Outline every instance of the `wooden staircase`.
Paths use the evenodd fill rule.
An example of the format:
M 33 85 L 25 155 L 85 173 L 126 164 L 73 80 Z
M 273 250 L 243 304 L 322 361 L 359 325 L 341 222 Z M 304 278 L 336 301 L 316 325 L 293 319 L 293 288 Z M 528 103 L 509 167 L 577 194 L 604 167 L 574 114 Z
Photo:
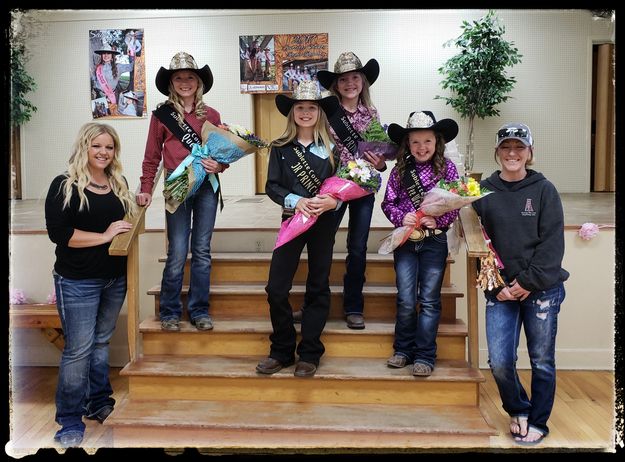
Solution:
M 198 447 L 210 452 L 244 453 L 397 452 L 422 448 L 485 447 L 496 432 L 486 423 L 479 410 L 479 384 L 484 380 L 481 372 L 468 361 L 468 327 L 456 314 L 456 299 L 465 296 L 450 282 L 449 259 L 442 293 L 443 311 L 437 340 L 438 358 L 434 373 L 426 378 L 411 376 L 411 368 L 391 369 L 386 366 L 386 358 L 392 354 L 396 292 L 392 256 L 368 255 L 365 294 L 365 330 L 349 330 L 343 321 L 341 294 L 345 254 L 335 253 L 330 280 L 332 294 L 330 316 L 322 337 L 326 351 L 313 378 L 294 378 L 292 366 L 270 376 L 255 373 L 255 365 L 269 353 L 271 326 L 265 290 L 271 253 L 213 253 L 211 279 L 210 312 L 215 325 L 212 331 L 200 332 L 183 320 L 181 332 L 162 332 L 158 319 L 159 285 L 149 289 L 155 300 L 155 315 L 141 321 L 139 327 L 141 340 L 129 331 L 129 341 L 138 347 L 121 373 L 129 378 L 128 398 L 118 403 L 105 424 L 113 428 L 114 447 L 156 447 L 173 448 Z M 303 257 L 290 294 L 293 309 L 299 309 L 303 300 L 307 261 Z M 183 300 L 186 304 L 186 285 L 183 290 Z M 187 285 L 189 263 L 184 279 Z

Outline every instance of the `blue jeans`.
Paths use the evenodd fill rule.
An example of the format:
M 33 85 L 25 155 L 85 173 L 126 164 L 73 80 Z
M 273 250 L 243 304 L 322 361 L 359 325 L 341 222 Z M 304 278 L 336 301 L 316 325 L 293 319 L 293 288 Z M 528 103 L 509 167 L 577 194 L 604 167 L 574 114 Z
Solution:
M 362 314 L 364 307 L 363 287 L 365 282 L 367 244 L 374 205 L 375 195 L 370 194 L 359 199 L 353 200 L 343 204 L 336 213 L 336 227 L 337 231 L 347 208 L 349 207 L 349 215 L 347 243 L 346 271 L 344 275 L 343 300 L 344 314 Z
M 394 349 L 395 353 L 406 357 L 408 361 L 424 363 L 434 368 L 436 360 L 436 340 L 441 312 L 441 289 L 448 255 L 447 236 L 443 233 L 415 242 L 409 240 L 394 251 L 394 265 L 396 274 L 397 298 Z M 418 313 L 415 306 L 418 302 L 420 306 Z
M 215 222 L 218 200 L 218 195 L 214 192 L 207 176 L 199 189 L 182 203 L 173 214 L 166 212 L 168 246 L 167 259 L 163 272 L 160 297 L 160 320 L 180 319 L 183 307 L 181 297 L 184 269 L 189 249 L 189 238 L 191 235 L 191 252 L 190 285 L 188 295 L 188 308 L 189 318 L 193 321 L 208 314 L 209 302 L 211 259 L 211 240 Z
M 549 432 L 547 424 L 554 402 L 556 385 L 555 346 L 558 314 L 565 295 L 564 285 L 560 283 L 550 289 L 532 292 L 524 301 L 499 301 L 491 295 L 486 295 L 486 331 L 489 357 L 488 362 L 499 390 L 504 410 L 511 416 L 527 416 L 529 425 L 535 427 L 545 434 Z M 532 371 L 531 380 L 531 400 L 528 396 L 519 379 L 516 366 L 521 325 L 524 329 Z
M 58 383 L 56 393 L 56 414 L 55 419 L 62 427 L 59 433 L 70 431 L 84 431 L 83 414 L 89 414 L 106 405 L 114 405 L 115 401 L 111 396 L 113 392 L 109 378 L 109 345 L 126 293 L 126 276 L 109 279 L 67 279 L 53 272 L 57 304 L 65 340 L 65 344 L 60 363 Z

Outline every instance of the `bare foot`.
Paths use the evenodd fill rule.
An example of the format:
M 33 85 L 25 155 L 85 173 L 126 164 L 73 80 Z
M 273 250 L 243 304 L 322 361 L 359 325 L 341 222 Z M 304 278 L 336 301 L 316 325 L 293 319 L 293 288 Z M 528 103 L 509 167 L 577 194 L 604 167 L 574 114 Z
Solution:
M 516 416 L 510 418 L 510 433 L 516 438 L 514 439 L 522 438 L 526 437 L 528 432 L 528 418 L 525 416 Z

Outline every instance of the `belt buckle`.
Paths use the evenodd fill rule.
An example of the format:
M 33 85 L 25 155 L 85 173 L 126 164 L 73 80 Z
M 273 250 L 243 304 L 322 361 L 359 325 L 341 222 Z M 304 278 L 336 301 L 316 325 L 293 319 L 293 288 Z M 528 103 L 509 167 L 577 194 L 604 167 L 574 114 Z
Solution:
M 425 230 L 421 229 L 422 228 L 417 228 L 410 234 L 408 238 L 409 240 L 417 242 L 422 240 L 425 238 L 426 234 Z

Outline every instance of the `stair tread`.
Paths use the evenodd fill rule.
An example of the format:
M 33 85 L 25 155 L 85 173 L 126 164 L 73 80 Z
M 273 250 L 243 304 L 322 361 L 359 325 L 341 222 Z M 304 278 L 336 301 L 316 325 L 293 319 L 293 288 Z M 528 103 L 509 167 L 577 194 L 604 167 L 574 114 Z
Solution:
M 313 431 L 387 433 L 455 434 L 462 435 L 470 434 L 493 435 L 498 433 L 485 422 L 477 406 L 413 406 L 386 404 L 342 404 L 241 401 L 149 400 L 124 398 L 103 424 L 116 427 L 133 426 L 195 428 L 206 430 L 214 429 L 280 431 L 292 432 Z
M 272 259 L 273 252 L 211 252 L 211 256 L 212 260 L 227 261 L 263 261 L 268 262 Z M 393 262 L 393 255 L 389 254 L 367 253 L 367 262 Z M 333 261 L 343 261 L 347 256 L 347 252 L 333 252 Z M 166 255 L 159 257 L 158 262 L 165 262 L 167 258 Z M 307 253 L 303 252 L 301 256 L 302 261 L 308 259 Z M 455 262 L 454 258 L 448 257 L 447 261 L 451 264 Z M 189 252 L 187 259 L 191 259 L 191 255 Z
M 216 295 L 220 295 L 237 294 L 243 291 L 247 294 L 252 295 L 266 294 L 265 288 L 267 283 L 212 283 L 210 287 L 211 294 Z M 372 295 L 394 295 L 397 293 L 396 286 L 392 284 L 365 284 L 362 293 Z M 448 287 L 442 286 L 441 291 L 441 297 L 451 296 L 459 298 L 464 298 L 464 293 L 459 290 L 453 284 Z M 290 294 L 301 294 L 305 293 L 305 284 L 293 284 Z M 147 292 L 148 295 L 160 295 L 160 284 L 159 284 L 150 288 Z M 330 285 L 330 291 L 333 293 L 342 293 L 343 287 L 338 285 Z M 189 286 L 183 284 L 181 294 L 187 294 Z
M 218 333 L 264 333 L 268 335 L 272 332 L 271 321 L 267 318 L 226 319 L 213 317 L 214 327 L 211 332 Z M 355 330 L 347 328 L 345 321 L 337 319 L 329 319 L 324 329 L 324 334 L 369 335 L 380 334 L 393 335 L 395 327 L 394 321 L 366 321 L 366 328 L 362 330 Z M 438 336 L 467 336 L 467 327 L 464 321 L 457 318 L 454 323 L 441 322 L 439 325 Z M 151 316 L 141 321 L 140 328 L 141 333 L 162 333 L 168 335 L 172 333 L 162 331 L 159 318 L 155 316 Z M 199 331 L 187 321 L 180 320 L 180 332 L 201 335 L 211 335 L 204 331 Z M 296 328 L 299 332 L 299 324 L 295 324 Z
M 272 375 L 264 375 L 256 373 L 255 366 L 263 358 L 259 356 L 186 356 L 162 355 L 145 355 L 140 358 L 127 364 L 121 371 L 119 375 L 140 376 L 210 377 L 245 378 L 260 378 L 270 380 L 293 379 L 294 366 L 287 367 Z M 336 379 L 341 380 L 373 380 L 410 381 L 421 380 L 426 381 L 481 382 L 485 380 L 479 369 L 470 367 L 465 360 L 453 359 L 439 359 L 431 377 L 414 377 L 410 366 L 400 369 L 388 368 L 384 359 L 372 358 L 326 357 L 321 358 L 318 371 L 310 380 Z

